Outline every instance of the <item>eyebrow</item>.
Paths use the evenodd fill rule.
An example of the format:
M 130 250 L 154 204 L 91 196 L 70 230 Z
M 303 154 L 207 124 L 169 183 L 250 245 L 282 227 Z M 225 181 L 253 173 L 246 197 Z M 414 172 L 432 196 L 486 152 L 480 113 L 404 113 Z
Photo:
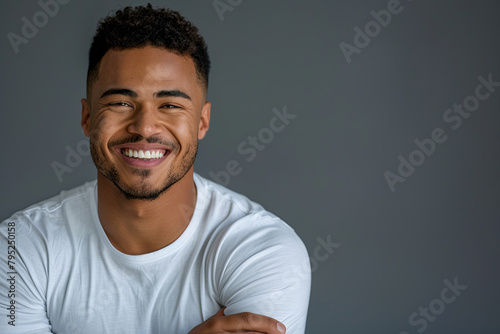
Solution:
M 154 95 L 155 98 L 172 97 L 179 97 L 187 99 L 191 101 L 191 100 L 190 96 L 183 92 L 179 90 L 161 90 L 163 91 L 156 92 Z
M 154 93 L 154 98 L 175 97 L 179 97 L 184 98 L 191 101 L 191 97 L 187 94 L 179 90 L 162 90 Z M 103 98 L 107 96 L 114 95 L 121 95 L 128 96 L 133 98 L 137 98 L 138 94 L 136 92 L 129 89 L 121 88 L 113 88 L 109 89 L 102 94 L 100 98 Z
M 123 95 L 135 98 L 137 97 L 137 93 L 133 91 L 128 89 L 118 88 L 111 88 L 113 89 L 109 89 L 102 94 L 100 98 L 103 98 L 107 96 L 114 95 Z

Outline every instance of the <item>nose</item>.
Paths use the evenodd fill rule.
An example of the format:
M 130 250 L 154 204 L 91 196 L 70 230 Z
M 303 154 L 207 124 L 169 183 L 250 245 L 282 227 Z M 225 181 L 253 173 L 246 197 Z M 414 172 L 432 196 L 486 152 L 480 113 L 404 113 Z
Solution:
M 128 132 L 142 136 L 143 138 L 147 138 L 160 133 L 161 129 L 156 113 L 157 112 L 154 108 L 146 106 L 141 107 L 136 109 L 136 111 L 134 112 L 132 121 L 128 127 Z

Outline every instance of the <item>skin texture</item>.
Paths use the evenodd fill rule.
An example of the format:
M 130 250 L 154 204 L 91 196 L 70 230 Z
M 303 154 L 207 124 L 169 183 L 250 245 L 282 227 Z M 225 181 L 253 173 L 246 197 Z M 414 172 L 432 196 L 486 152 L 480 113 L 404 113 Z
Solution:
M 81 124 L 84 132 L 90 139 L 91 154 L 98 171 L 98 215 L 106 235 L 115 248 L 126 254 L 135 255 L 150 253 L 171 244 L 181 235 L 189 223 L 194 211 L 197 193 L 193 177 L 193 164 L 196 156 L 198 140 L 203 139 L 209 128 L 211 103 L 206 101 L 206 90 L 199 80 L 192 59 L 160 48 L 148 46 L 142 48 L 120 50 L 109 50 L 102 59 L 99 68 L 99 74 L 87 93 L 87 98 L 82 100 L 82 115 Z M 222 311 L 193 329 L 190 334 L 227 333 L 260 333 L 279 334 L 278 321 L 264 316 L 247 313 L 224 316 Z M 168 153 L 162 159 L 146 162 L 123 156 L 122 149 L 153 149 Z
M 275 319 L 250 313 L 242 313 L 226 316 L 224 316 L 224 307 L 216 314 L 203 323 L 194 328 L 187 334 L 213 334 L 236 333 L 256 333 L 279 334 L 285 333 L 286 329 L 284 325 L 276 321 Z

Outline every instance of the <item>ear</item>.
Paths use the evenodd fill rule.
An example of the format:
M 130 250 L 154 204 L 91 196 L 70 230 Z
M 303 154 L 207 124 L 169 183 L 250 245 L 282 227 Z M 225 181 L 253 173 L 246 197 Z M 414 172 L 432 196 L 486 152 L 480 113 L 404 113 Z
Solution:
M 81 125 L 85 136 L 90 137 L 90 105 L 88 100 L 83 98 L 84 99 L 81 99 L 82 108 L 81 117 Z
M 209 128 L 210 117 L 211 107 L 211 103 L 207 101 L 202 107 L 201 116 L 198 129 L 198 140 L 200 140 L 204 138 Z

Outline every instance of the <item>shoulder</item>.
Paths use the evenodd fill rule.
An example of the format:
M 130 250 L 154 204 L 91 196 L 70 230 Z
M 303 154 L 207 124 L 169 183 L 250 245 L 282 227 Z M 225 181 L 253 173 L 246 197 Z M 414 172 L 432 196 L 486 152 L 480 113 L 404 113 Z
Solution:
M 72 189 L 63 191 L 51 198 L 41 201 L 15 213 L 10 217 L 2 222 L 2 225 L 15 225 L 18 237 L 23 239 L 36 237 L 46 239 L 53 231 L 60 230 L 67 222 L 67 216 L 81 216 L 83 210 L 89 212 L 90 194 L 95 188 L 96 182 L 92 181 Z M 1 234 L 4 235 L 5 229 L 2 229 Z
M 259 204 L 240 194 L 226 188 L 216 183 L 196 175 L 198 183 L 202 183 L 206 194 L 206 211 L 211 213 L 205 220 L 213 224 L 213 232 L 210 242 L 209 252 L 216 263 L 216 267 L 220 269 L 224 268 L 224 273 L 233 272 L 243 263 L 253 263 L 257 261 L 263 264 L 268 263 L 277 266 L 295 265 L 303 267 L 309 267 L 309 257 L 304 244 L 293 228 L 276 215 L 266 210 Z
M 252 217 L 252 219 L 268 218 L 272 220 L 278 217 L 265 209 L 262 205 L 251 200 L 247 197 L 212 181 L 195 174 L 195 181 L 198 187 L 201 187 L 201 194 L 204 198 L 205 203 L 204 204 L 205 210 L 224 218 L 229 222 L 235 222 L 241 219 Z
M 87 211 L 86 216 L 90 210 L 85 203 L 90 201 L 89 193 L 95 187 L 95 182 L 90 182 L 76 188 L 62 192 L 58 195 L 30 206 L 23 210 L 16 212 L 9 218 L 0 223 L 0 246 L 7 248 L 6 244 L 14 249 L 16 270 L 25 281 L 35 287 L 37 299 L 42 302 L 46 292 L 46 278 L 48 277 L 49 263 L 58 258 L 50 254 L 60 254 L 62 250 L 66 250 L 66 244 L 72 240 L 71 234 L 80 233 L 75 227 L 78 223 L 74 221 L 73 217 L 78 217 L 78 222 L 85 218 L 81 211 Z M 88 226 L 89 224 L 79 224 Z
M 215 228 L 222 237 L 226 240 L 233 240 L 237 242 L 241 239 L 277 240 L 288 243 L 302 243 L 300 239 L 292 228 L 276 215 L 268 211 L 261 205 L 251 200 L 247 197 L 214 182 L 195 174 L 195 181 L 197 185 L 202 187 L 201 194 L 204 198 L 205 220 L 215 222 Z

